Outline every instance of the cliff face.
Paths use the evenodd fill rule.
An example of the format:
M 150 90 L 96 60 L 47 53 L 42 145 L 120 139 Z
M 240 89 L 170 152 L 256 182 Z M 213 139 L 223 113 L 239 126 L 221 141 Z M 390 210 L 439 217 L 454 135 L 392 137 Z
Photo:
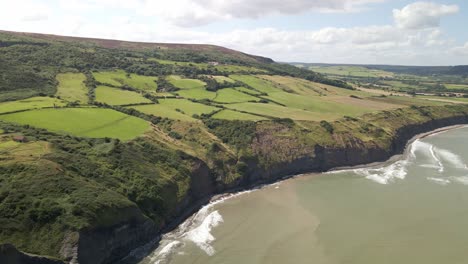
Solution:
M 444 109 L 439 109 L 439 114 L 431 117 L 419 116 L 415 119 L 405 119 L 406 111 L 395 116 L 391 120 L 387 118 L 388 113 L 376 118 L 372 117 L 374 124 L 368 133 L 378 132 L 379 137 L 363 137 L 347 131 L 349 124 L 346 122 L 346 129 L 332 133 L 327 141 L 300 139 L 301 135 L 312 136 L 316 138 L 322 138 L 316 130 L 300 130 L 302 134 L 287 134 L 297 127 L 277 126 L 274 130 L 269 123 L 266 129 L 259 129 L 250 147 L 254 154 L 250 160 L 245 160 L 246 168 L 245 173 L 235 181 L 227 183 L 220 182 L 212 170 L 202 161 L 196 159 L 191 169 L 189 190 L 176 206 L 171 209 L 171 213 L 162 224 L 157 225 L 151 220 L 143 216 L 142 212 L 131 212 L 135 216 L 117 225 L 102 228 L 83 230 L 76 236 L 64 241 L 64 246 L 61 253 L 64 259 L 69 263 L 92 264 L 97 263 L 101 264 L 114 263 L 126 256 L 134 249 L 143 245 L 156 238 L 159 232 L 173 228 L 185 218 L 197 210 L 214 194 L 235 189 L 250 187 L 260 183 L 272 182 L 286 176 L 304 173 L 325 171 L 336 167 L 360 165 L 375 162 L 384 161 L 392 156 L 403 152 L 408 141 L 416 135 L 443 127 L 448 126 L 468 123 L 468 116 L 465 110 L 458 112 L 453 108 L 446 114 Z M 31 258 L 10 248 L 7 254 L 1 252 L 0 257 L 8 257 L 16 262 L 0 262 L 1 263 L 58 263 L 48 262 L 42 258 Z M 379 119 L 385 125 L 384 130 L 377 127 Z M 336 122 L 335 127 L 340 127 Z M 386 125 L 395 122 L 390 126 Z

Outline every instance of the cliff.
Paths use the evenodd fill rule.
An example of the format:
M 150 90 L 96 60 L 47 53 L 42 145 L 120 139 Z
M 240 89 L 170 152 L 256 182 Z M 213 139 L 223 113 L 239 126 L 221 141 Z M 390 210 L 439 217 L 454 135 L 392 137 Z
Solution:
M 173 191 L 165 196 L 167 207 L 162 220 L 158 222 L 148 216 L 151 212 L 135 199 L 141 209 L 131 206 L 130 212 L 124 214 L 132 217 L 122 217 L 110 224 L 81 229 L 76 233 L 67 237 L 62 243 L 61 256 L 66 262 L 85 264 L 100 264 L 115 263 L 126 256 L 134 249 L 156 239 L 159 233 L 173 228 L 201 206 L 214 194 L 251 187 L 258 184 L 271 182 L 290 175 L 313 172 L 322 172 L 337 167 L 358 165 L 387 160 L 392 156 L 403 152 L 408 141 L 417 134 L 431 131 L 442 127 L 468 123 L 468 106 L 461 105 L 438 107 L 414 107 L 366 115 L 359 118 L 347 118 L 328 124 L 312 122 L 266 121 L 256 123 L 251 130 L 247 129 L 241 131 L 249 134 L 248 140 L 238 144 L 225 139 L 225 143 L 237 148 L 238 156 L 237 160 L 226 160 L 222 163 L 215 160 L 223 155 L 223 149 L 214 150 L 220 152 L 209 162 L 185 155 L 177 164 L 182 167 L 189 165 L 189 185 L 186 192 L 176 198 L 172 198 Z M 20 257 L 25 255 L 14 250 L 8 245 L 9 252 L 3 250 L 0 257 L 14 257 L 16 263 L 48 263 L 41 259 Z M 221 130 L 212 129 L 213 134 L 222 133 Z M 136 259 L 127 259 L 125 263 L 133 263 Z M 235 124 L 223 123 L 222 128 Z M 164 189 L 175 188 L 168 184 Z

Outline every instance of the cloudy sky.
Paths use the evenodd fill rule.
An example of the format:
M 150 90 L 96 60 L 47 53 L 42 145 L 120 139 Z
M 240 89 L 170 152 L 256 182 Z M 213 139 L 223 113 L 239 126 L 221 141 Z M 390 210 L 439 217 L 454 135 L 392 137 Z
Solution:
M 137 41 L 217 44 L 245 52 L 270 57 L 278 61 L 379 64 L 429 65 L 449 65 L 468 64 L 468 1 L 456 0 L 413 1 L 399 0 L 12 0 L 0 0 L 0 29 L 7 30 L 117 39 Z

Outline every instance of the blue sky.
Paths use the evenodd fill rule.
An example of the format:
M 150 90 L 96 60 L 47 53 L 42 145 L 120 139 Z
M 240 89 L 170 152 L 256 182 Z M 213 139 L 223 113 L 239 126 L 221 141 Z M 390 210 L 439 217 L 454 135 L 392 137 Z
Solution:
M 0 29 L 88 37 L 111 38 L 135 41 L 193 43 L 204 43 L 220 45 L 250 53 L 270 57 L 278 61 L 291 61 L 337 63 L 422 65 L 451 65 L 468 64 L 468 32 L 463 25 L 468 25 L 468 2 L 459 0 L 415 1 L 399 0 L 268 0 L 133 0 L 0 0 L 4 2 L 0 11 Z

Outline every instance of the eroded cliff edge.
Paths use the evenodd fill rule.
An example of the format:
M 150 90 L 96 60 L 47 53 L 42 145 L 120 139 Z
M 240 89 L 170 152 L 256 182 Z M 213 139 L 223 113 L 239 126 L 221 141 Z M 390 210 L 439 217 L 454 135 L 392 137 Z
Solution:
M 67 231 L 60 243 L 59 257 L 65 262 L 86 264 L 91 263 L 114 263 L 126 256 L 134 249 L 147 243 L 157 237 L 158 233 L 175 225 L 207 201 L 210 196 L 232 190 L 252 187 L 258 184 L 274 181 L 289 175 L 312 172 L 321 172 L 337 167 L 359 165 L 386 160 L 396 154 L 402 153 L 408 141 L 415 135 L 448 126 L 468 123 L 468 105 L 450 105 L 437 107 L 412 107 L 365 115 L 359 118 L 346 117 L 334 122 L 295 122 L 288 120 L 265 121 L 256 123 L 234 122 L 222 122 L 206 124 L 212 134 L 220 138 L 222 143 L 214 142 L 208 146 L 206 157 L 197 158 L 180 151 L 169 157 L 177 159 L 174 165 L 184 169 L 171 172 L 180 176 L 171 178 L 166 182 L 154 182 L 150 180 L 144 182 L 145 187 L 152 189 L 151 183 L 162 185 L 152 191 L 161 193 L 155 198 L 149 192 L 147 196 L 126 191 L 119 194 L 138 195 L 137 199 L 131 196 L 128 204 L 110 208 L 104 202 L 101 213 L 113 216 L 104 220 L 97 216 L 103 223 L 89 225 L 71 232 Z M 160 154 L 153 157 L 147 151 L 160 151 L 160 149 L 146 146 L 147 142 L 142 142 L 143 149 L 136 148 L 134 141 L 132 147 L 120 146 L 120 154 L 128 160 L 128 155 L 143 155 L 136 160 L 150 164 L 159 162 Z M 166 170 L 171 170 L 169 165 L 164 164 Z M 53 160 L 62 165 L 56 156 Z M 145 191 L 137 188 L 132 190 Z

